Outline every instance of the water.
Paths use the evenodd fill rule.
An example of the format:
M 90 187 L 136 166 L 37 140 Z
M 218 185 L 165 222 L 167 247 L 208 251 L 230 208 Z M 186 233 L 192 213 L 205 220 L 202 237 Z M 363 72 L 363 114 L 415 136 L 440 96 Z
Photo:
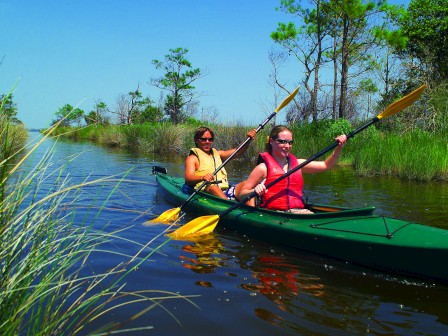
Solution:
M 73 183 L 131 171 L 109 199 L 110 187 L 89 187 L 77 204 L 77 218 L 86 222 L 94 220 L 97 227 L 107 225 L 107 231 L 125 229 L 108 247 L 119 254 L 94 254 L 90 260 L 88 272 L 99 273 L 128 259 L 121 254 L 133 255 L 145 244 L 152 241 L 145 253 L 158 246 L 164 244 L 141 265 L 126 278 L 126 291 L 154 291 L 150 297 L 166 297 L 136 321 L 125 323 L 125 328 L 151 326 L 150 330 L 136 332 L 131 335 L 349 335 L 448 335 L 448 287 L 416 279 L 391 275 L 306 253 L 271 245 L 234 232 L 220 230 L 196 242 L 166 241 L 163 233 L 168 227 L 162 224 L 145 226 L 144 222 L 177 205 L 169 204 L 158 195 L 154 176 L 149 174 L 153 165 L 164 165 L 172 175 L 182 176 L 184 159 L 177 157 L 146 157 L 132 155 L 84 143 L 58 142 L 54 156 L 55 166 L 66 163 L 68 157 L 79 156 L 69 163 L 66 172 Z M 392 178 L 356 178 L 349 169 L 339 169 L 323 174 L 305 175 L 306 194 L 312 202 L 349 206 L 375 205 L 378 213 L 440 227 L 448 228 L 446 219 L 448 212 L 446 184 L 405 182 Z M 153 302 L 145 301 L 138 304 L 125 306 L 98 320 L 98 325 L 113 322 L 125 321 L 134 314 L 151 306 Z M 228 169 L 235 180 L 243 178 L 250 168 L 232 162 Z M 107 201 L 107 205 L 95 220 L 89 206 L 93 200 L 100 205 Z M 168 298 L 166 292 L 184 295 L 184 299 Z M 35 157 L 39 156 L 51 143 L 47 142 Z M 185 221 L 195 218 L 186 216 Z

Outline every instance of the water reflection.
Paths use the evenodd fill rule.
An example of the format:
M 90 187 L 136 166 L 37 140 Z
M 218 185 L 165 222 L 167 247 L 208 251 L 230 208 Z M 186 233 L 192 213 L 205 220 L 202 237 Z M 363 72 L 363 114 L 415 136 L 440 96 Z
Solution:
M 448 294 L 446 288 L 421 281 L 410 282 L 407 278 L 383 273 L 305 253 L 299 253 L 280 248 L 273 248 L 261 242 L 254 242 L 235 233 L 230 237 L 224 232 L 209 234 L 205 239 L 181 243 L 183 253 L 180 257 L 184 268 L 202 276 L 196 280 L 195 285 L 207 288 L 240 288 L 253 298 L 251 314 L 264 322 L 281 329 L 286 334 L 312 334 L 316 332 L 335 335 L 343 330 L 358 334 L 387 334 L 404 335 L 415 329 L 428 330 L 424 323 L 446 330 L 442 299 Z M 429 316 L 440 316 L 438 321 L 427 321 Z M 237 275 L 243 273 L 247 275 L 241 277 Z M 237 297 L 245 297 L 242 293 Z
M 213 273 L 217 267 L 224 265 L 223 258 L 219 256 L 223 251 L 223 245 L 220 239 L 214 234 L 212 233 L 207 235 L 199 236 L 182 247 L 182 251 L 187 252 L 189 255 L 180 255 L 180 259 L 182 260 L 182 266 L 193 271 L 193 272 L 201 274 L 209 273 Z M 197 285 L 210 287 L 213 285 L 209 283 L 202 283 L 202 282 Z
M 319 278 L 313 275 L 304 273 L 296 264 L 289 263 L 285 257 L 276 255 L 260 255 L 251 266 L 254 278 L 259 282 L 255 284 L 250 283 L 246 284 L 242 284 L 242 288 L 265 295 L 282 307 L 285 306 L 284 302 L 279 302 L 289 297 L 295 297 L 300 294 L 306 293 L 315 296 L 321 296 L 324 292 L 324 287 Z
M 285 257 L 277 255 L 269 255 L 265 254 L 256 258 L 251 266 L 255 283 L 250 282 L 241 284 L 242 288 L 251 292 L 263 295 L 275 304 L 277 308 L 286 313 L 293 313 L 296 308 L 298 297 L 304 295 L 309 295 L 319 297 L 324 294 L 324 285 L 319 277 L 305 273 L 295 264 L 290 263 Z M 290 329 L 295 329 L 295 323 L 265 307 L 255 307 L 254 314 L 258 317 L 267 322 Z

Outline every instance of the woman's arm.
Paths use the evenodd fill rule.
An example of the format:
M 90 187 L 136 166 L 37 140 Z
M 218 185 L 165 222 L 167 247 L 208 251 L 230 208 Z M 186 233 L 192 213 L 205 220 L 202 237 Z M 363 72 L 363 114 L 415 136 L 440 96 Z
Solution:
M 260 164 L 256 166 L 250 174 L 248 178 L 245 182 L 240 192 L 239 199 L 244 199 L 248 195 L 254 191 L 260 196 L 265 193 L 267 189 L 266 189 L 264 184 L 260 183 L 266 178 L 267 174 L 267 168 L 264 162 Z
M 192 154 L 187 157 L 185 165 L 185 183 L 190 186 L 193 186 L 203 181 L 213 182 L 214 180 L 214 176 L 212 173 L 208 173 L 204 175 L 198 177 L 195 173 L 199 167 L 199 161 L 197 157 Z
M 303 167 L 302 170 L 305 173 L 312 173 L 323 172 L 332 169 L 336 164 L 342 151 L 342 149 L 346 142 L 348 137 L 344 134 L 339 136 L 334 140 L 338 141 L 338 146 L 334 150 L 332 154 L 324 161 L 313 161 Z M 303 159 L 299 159 L 299 165 L 306 160 Z

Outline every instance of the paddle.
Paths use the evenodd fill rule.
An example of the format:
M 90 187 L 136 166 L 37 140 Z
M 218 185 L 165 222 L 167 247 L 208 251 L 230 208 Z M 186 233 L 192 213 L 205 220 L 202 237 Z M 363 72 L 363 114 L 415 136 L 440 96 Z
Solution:
M 172 220 L 176 220 L 178 217 L 178 215 L 182 209 L 208 182 L 204 181 L 188 198 L 180 207 L 175 208 L 167 210 L 158 217 L 152 220 L 151 222 L 157 222 L 166 223 Z M 297 93 L 300 87 L 297 87 L 289 96 L 285 98 L 282 102 L 275 110 L 266 120 L 262 122 L 256 130 L 256 134 L 275 116 L 277 112 L 286 106 L 294 97 Z M 219 167 L 218 166 L 212 174 L 215 175 L 239 152 L 252 138 L 248 136 L 246 140 L 241 144 L 236 149 Z
M 174 238 L 178 238 L 184 236 L 193 234 L 208 233 L 212 232 L 218 223 L 220 218 L 229 213 L 257 195 L 255 191 L 253 191 L 242 200 L 224 211 L 217 215 L 211 215 L 199 217 L 189 222 L 168 235 Z M 382 119 L 395 114 L 409 106 L 420 97 L 426 85 L 423 85 L 406 96 L 388 106 L 384 111 L 362 126 L 347 135 L 347 140 L 368 127 Z M 270 183 L 266 185 L 266 189 L 268 189 L 276 183 L 292 174 L 317 158 L 337 147 L 339 141 L 336 141 L 326 148 L 315 154 L 302 163 L 287 172 Z

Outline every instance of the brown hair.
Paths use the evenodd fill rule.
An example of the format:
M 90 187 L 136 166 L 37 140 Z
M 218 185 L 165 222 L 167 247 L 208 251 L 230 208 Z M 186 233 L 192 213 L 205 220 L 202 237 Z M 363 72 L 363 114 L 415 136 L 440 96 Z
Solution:
M 211 136 L 214 140 L 214 132 L 209 128 L 204 126 L 200 126 L 195 132 L 194 137 L 194 141 L 197 146 L 197 143 L 198 139 L 202 137 L 204 133 L 208 131 L 211 135 Z
M 286 126 L 280 125 L 276 125 L 278 126 L 273 127 L 270 133 L 269 137 L 265 146 L 265 150 L 271 154 L 272 154 L 272 147 L 270 143 L 270 139 L 274 139 L 273 140 L 277 139 L 279 133 L 284 132 L 282 131 L 287 131 L 291 132 Z

